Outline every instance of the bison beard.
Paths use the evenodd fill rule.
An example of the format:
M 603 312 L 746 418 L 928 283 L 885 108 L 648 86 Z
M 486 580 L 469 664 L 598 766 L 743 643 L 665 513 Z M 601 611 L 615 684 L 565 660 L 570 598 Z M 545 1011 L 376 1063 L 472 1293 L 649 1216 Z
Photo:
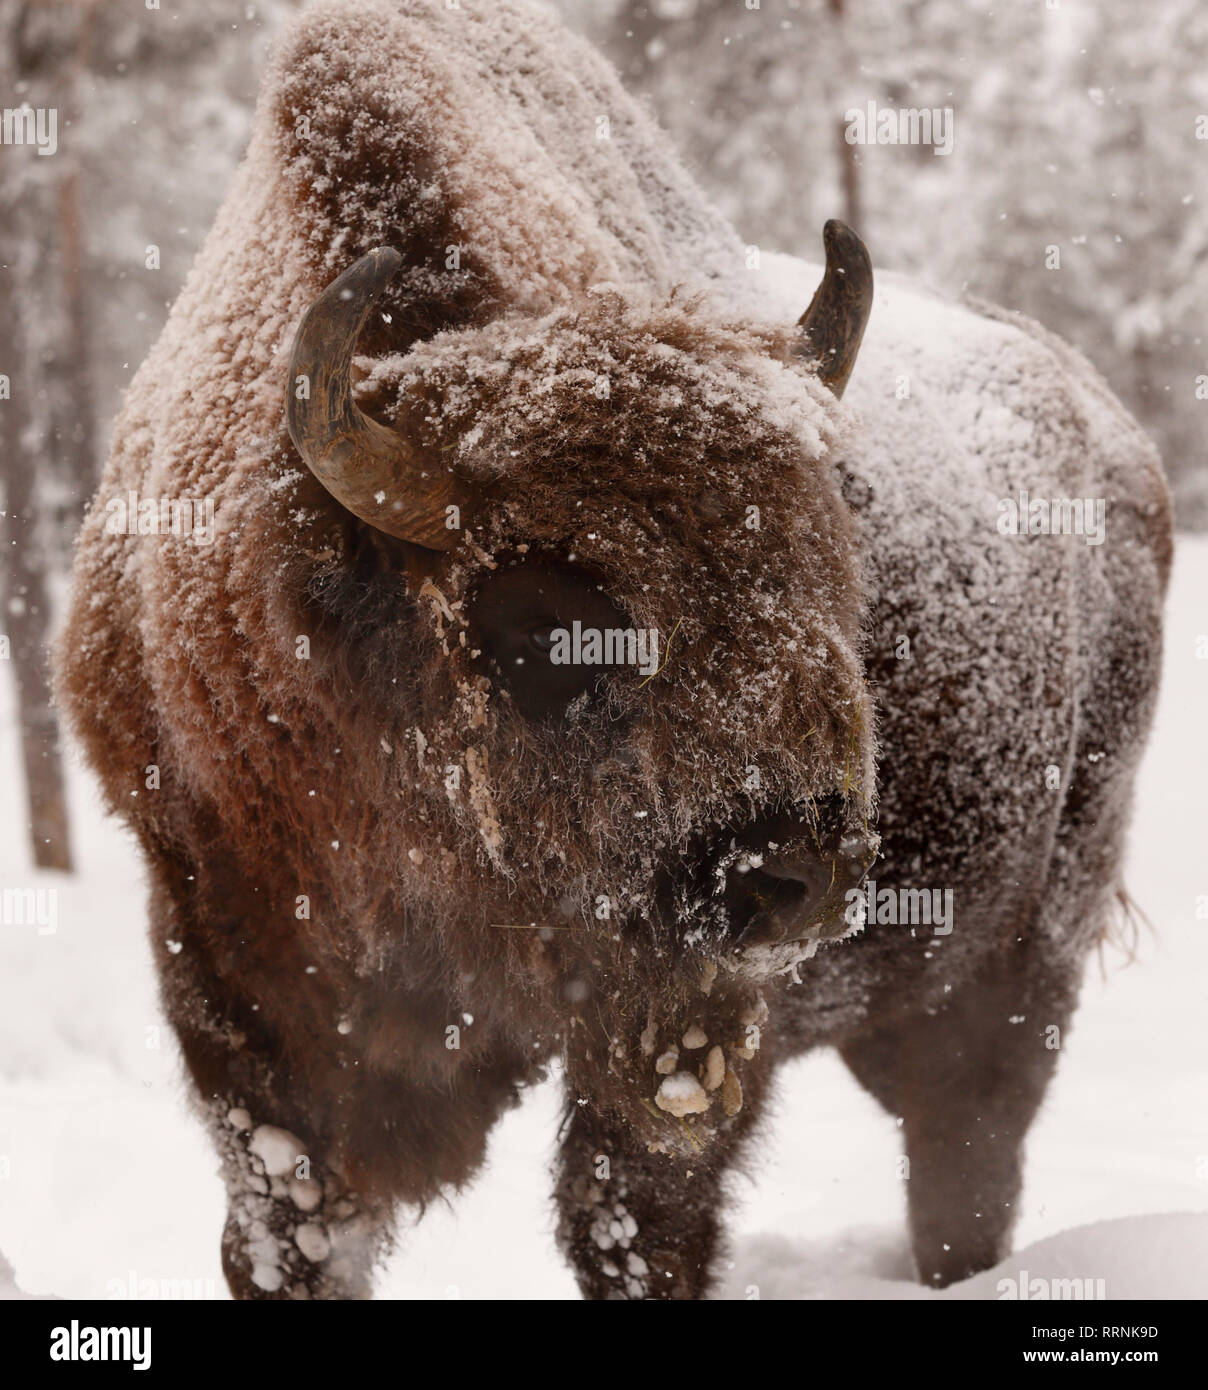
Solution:
M 738 242 L 598 56 L 522 0 L 473 11 L 420 0 L 316 4 L 298 21 L 269 74 L 247 160 L 163 334 L 132 388 L 79 550 L 73 608 L 58 649 L 59 692 L 111 801 L 138 831 L 152 871 L 151 931 L 165 1002 L 223 1160 L 230 1198 L 223 1260 L 233 1292 L 250 1298 L 364 1295 L 400 1204 L 420 1205 L 474 1175 L 494 1120 L 552 1064 L 564 1070 L 567 1110 L 556 1182 L 560 1240 L 590 1297 L 696 1297 L 709 1289 L 725 1192 L 781 1061 L 826 1043 L 904 1124 L 912 1236 L 921 1279 L 945 1284 L 1003 1256 L 1020 1187 L 1020 1147 L 1057 1057 L 1045 1039 L 1068 1025 L 1084 960 L 1114 906 L 1129 790 L 1154 700 L 1170 527 L 1159 466 L 1137 430 L 1079 357 L 1032 325 L 944 304 L 892 281 L 868 318 L 872 278 L 855 234 L 829 223 L 826 275 L 798 324 L 819 275 L 781 257 L 752 277 Z M 1111 497 L 1103 547 L 999 536 L 995 500 L 1026 486 L 1045 496 Z M 879 849 L 878 883 L 953 892 L 952 935 L 930 941 L 899 925 L 853 929 L 843 907 Z M 104 499 L 130 491 L 214 499 L 216 543 L 106 535 Z M 574 623 L 658 631 L 659 672 L 541 665 L 550 628 Z

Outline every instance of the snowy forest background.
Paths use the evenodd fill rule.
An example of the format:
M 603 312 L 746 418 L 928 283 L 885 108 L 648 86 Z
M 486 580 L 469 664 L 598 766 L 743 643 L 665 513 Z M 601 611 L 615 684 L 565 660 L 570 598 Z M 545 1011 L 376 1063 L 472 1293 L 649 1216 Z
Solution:
M 817 259 L 822 221 L 841 215 L 863 234 L 878 268 L 907 271 L 949 292 L 981 296 L 1032 315 L 1087 353 L 1156 441 L 1167 465 L 1182 531 L 1208 531 L 1208 347 L 1208 7 L 1200 0 L 1032 0 L 994 7 L 974 0 L 760 0 L 579 0 L 555 5 L 611 55 L 631 87 L 647 97 L 694 172 L 751 244 Z M 94 1083 L 98 1024 L 102 1065 L 135 1089 L 113 1112 L 140 1135 L 158 1124 L 141 1089 L 171 1086 L 172 1057 L 142 1043 L 158 1017 L 141 942 L 141 886 L 128 843 L 101 825 L 85 785 L 64 768 L 46 686 L 44 649 L 65 584 L 74 533 L 97 480 L 120 395 L 158 333 L 244 149 L 266 44 L 297 6 L 292 0 L 160 0 L 158 9 L 101 0 L 0 0 L 0 105 L 58 108 L 59 152 L 0 146 L 0 375 L 37 384 L 0 402 L 0 630 L 11 646 L 0 666 L 0 880 L 29 883 L 33 865 L 64 885 L 65 911 L 92 912 L 93 938 L 76 942 L 6 941 L 0 981 L 0 1178 L 18 1152 L 50 1182 L 76 1126 L 56 1110 L 41 1146 L 16 1132 L 48 1103 L 25 1097 L 59 1077 L 63 1106 L 77 1105 Z M 1206 1080 L 1190 1018 L 1205 1017 L 1203 925 L 1193 915 L 1204 820 L 1200 796 L 1180 778 L 1201 733 L 1206 663 L 1192 660 L 1208 567 L 1205 542 L 1183 540 L 1177 572 L 1166 695 L 1139 818 L 1141 900 L 1173 942 L 1164 973 L 1134 982 L 1085 1025 L 1108 1049 L 1101 1070 L 1083 1070 L 1070 1128 L 1037 1143 L 1059 1156 L 1073 1152 L 1074 1131 L 1107 1151 L 1121 1141 L 1100 1107 L 1126 1105 L 1107 1078 L 1142 1089 L 1159 1116 L 1126 1107 L 1113 1118 L 1152 1135 L 1154 1150 L 1137 1163 L 1142 1197 L 1117 1201 L 1077 1156 L 1023 1228 L 1034 1239 L 1086 1216 L 1208 1208 L 1206 1140 L 1172 1118 Z M 72 1263 L 74 1235 L 24 1223 L 20 1211 L 38 1209 L 39 1176 L 31 1187 L 0 1180 L 0 1245 L 36 1286 L 103 1295 L 96 1265 Z M 938 158 L 929 146 L 849 146 L 842 137 L 846 109 L 879 106 L 953 108 L 955 152 Z M 832 1136 L 825 1172 L 838 1163 L 853 1183 L 870 1179 L 863 1143 L 875 1122 L 859 1098 L 825 1103 L 817 1123 Z M 123 1205 L 140 1202 L 140 1179 L 102 1155 L 95 1170 L 113 1213 L 95 1220 L 75 1210 L 96 1249 L 119 1240 Z M 192 1147 L 173 1130 L 155 1155 L 180 1173 L 211 1174 L 201 1140 Z M 528 1212 L 523 1198 L 505 1215 L 496 1192 L 478 1217 L 490 1237 Z M 218 1218 L 197 1223 L 198 1273 L 216 1264 Z M 442 1271 L 439 1234 L 428 1237 L 428 1283 L 395 1282 L 406 1293 L 458 1277 Z M 179 1273 L 179 1230 L 162 1235 L 149 1214 L 144 1251 L 163 1247 Z M 877 1218 L 899 1201 L 893 1183 L 876 1175 L 869 1211 Z M 800 1288 L 801 1258 L 762 1248 L 764 1285 L 784 1260 Z M 533 1117 L 520 1140 L 505 1182 L 532 1158 Z M 1175 1051 L 1181 1066 L 1155 1089 L 1152 1075 Z M 1175 837 L 1155 817 L 1182 808 Z M 853 1247 L 860 1271 L 880 1245 Z M 1183 1020 L 1166 1036 L 1153 1033 L 1164 1016 Z M 1208 1217 L 1198 1217 L 1201 1253 L 1208 1248 Z M 836 1220 L 848 1210 L 832 1190 Z

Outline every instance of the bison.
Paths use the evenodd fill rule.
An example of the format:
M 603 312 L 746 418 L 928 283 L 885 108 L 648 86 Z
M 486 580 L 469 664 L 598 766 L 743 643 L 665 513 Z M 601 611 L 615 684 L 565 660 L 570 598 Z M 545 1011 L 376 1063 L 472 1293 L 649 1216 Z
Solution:
M 132 384 L 78 551 L 70 613 L 57 647 L 57 689 L 110 803 L 136 831 L 150 871 L 150 933 L 163 999 L 226 1175 L 225 1273 L 237 1297 L 365 1296 L 397 1213 L 463 1185 L 480 1166 L 491 1125 L 528 1085 L 555 1070 L 566 1086 L 555 1186 L 559 1242 L 590 1298 L 691 1298 L 707 1294 L 718 1262 L 727 1174 L 752 1153 L 780 1064 L 828 1045 L 901 1124 L 918 1277 L 938 1287 L 995 1264 L 1007 1250 L 1027 1130 L 1052 1074 L 1088 955 L 1125 903 L 1119 871 L 1132 782 L 1154 705 L 1171 532 L 1156 453 L 1083 358 L 1031 322 L 877 274 L 852 230 L 827 223 L 824 269 L 744 247 L 601 57 L 528 0 L 324 0 L 293 24 L 268 71 L 247 157 L 158 342 Z M 156 523 L 182 500 L 213 506 L 214 532 Z M 111 525 L 116 497 L 137 508 L 139 526 Z

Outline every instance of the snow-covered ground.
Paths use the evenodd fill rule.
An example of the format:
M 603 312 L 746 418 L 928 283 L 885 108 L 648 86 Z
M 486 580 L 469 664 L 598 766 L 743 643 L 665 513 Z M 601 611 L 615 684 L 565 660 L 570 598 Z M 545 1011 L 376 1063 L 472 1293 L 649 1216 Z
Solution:
M 1208 904 L 1208 866 L 1204 778 L 1208 765 L 1208 661 L 1196 656 L 1196 637 L 1208 631 L 1208 540 L 1180 540 L 1169 612 L 1165 683 L 1154 737 L 1141 779 L 1127 875 L 1130 888 L 1155 925 L 1132 965 L 1110 951 L 1090 971 L 1078 1020 L 1029 1148 L 1028 1180 L 1014 1256 L 999 1268 L 938 1295 L 910 1283 L 895 1128 L 829 1053 L 804 1059 L 783 1075 L 778 1110 L 750 1177 L 735 1185 L 734 1244 L 725 1297 L 995 1298 L 1007 1277 L 1105 1279 L 1107 1297 L 1208 1297 L 1208 920 L 1195 918 L 1197 897 Z M 0 665 L 0 884 L 58 888 L 56 930 L 0 925 L 0 1247 L 24 1292 L 104 1298 L 142 1284 L 225 1298 L 218 1253 L 225 1208 L 215 1160 L 187 1108 L 179 1060 L 157 1004 L 143 928 L 145 885 L 131 839 L 103 815 L 86 772 L 72 770 L 79 877 L 32 873 L 27 857 L 11 677 Z M 498 1126 L 486 1170 L 472 1188 L 405 1234 L 378 1287 L 384 1297 L 564 1298 L 576 1292 L 553 1246 L 548 1176 L 557 1103 L 547 1086 Z M 0 1296 L 17 1292 L 0 1258 Z

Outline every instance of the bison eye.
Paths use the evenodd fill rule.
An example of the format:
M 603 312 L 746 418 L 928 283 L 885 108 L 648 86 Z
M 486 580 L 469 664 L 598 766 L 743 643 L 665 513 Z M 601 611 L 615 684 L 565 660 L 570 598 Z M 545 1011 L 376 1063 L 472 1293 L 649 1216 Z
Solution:
M 561 625 L 557 624 L 544 623 L 530 630 L 528 637 L 528 643 L 535 653 L 548 660 L 556 642 L 555 634 Z
M 580 695 L 594 693 L 608 672 L 602 666 L 553 660 L 577 621 L 583 627 L 615 627 L 626 623 L 623 614 L 603 590 L 600 580 L 579 570 L 530 559 L 487 575 L 470 605 L 469 616 L 475 643 L 492 678 L 508 692 L 522 714 L 534 720 L 558 719 Z

